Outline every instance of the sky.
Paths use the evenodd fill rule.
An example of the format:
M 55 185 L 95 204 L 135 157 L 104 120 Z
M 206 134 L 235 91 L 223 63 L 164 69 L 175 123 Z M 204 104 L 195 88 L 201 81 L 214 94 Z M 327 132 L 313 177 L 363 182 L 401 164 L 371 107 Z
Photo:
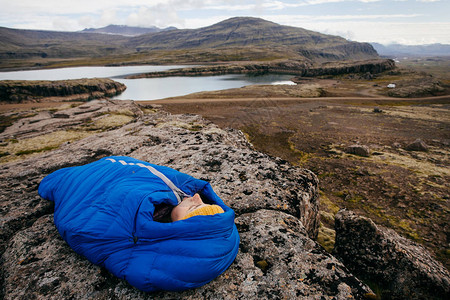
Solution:
M 156 26 L 162 28 L 173 26 L 182 29 L 208 26 L 232 17 L 241 16 L 259 17 L 279 24 L 303 28 L 328 34 L 338 35 L 353 41 L 364 42 L 376 42 L 385 44 L 396 43 L 411 45 L 439 43 L 450 44 L 450 0 L 306 0 L 302 1 L 280 0 L 131 0 L 0 0 L 0 26 L 9 28 L 54 30 L 59 31 L 77 31 L 87 28 L 98 28 L 112 24 L 145 27 Z

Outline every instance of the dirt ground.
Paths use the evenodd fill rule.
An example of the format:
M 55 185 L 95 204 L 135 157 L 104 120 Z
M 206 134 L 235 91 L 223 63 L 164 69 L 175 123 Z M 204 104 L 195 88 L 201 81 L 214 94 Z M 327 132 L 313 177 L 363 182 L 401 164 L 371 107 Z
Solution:
M 242 130 L 257 150 L 280 157 L 294 164 L 314 171 L 320 179 L 321 217 L 322 224 L 318 240 L 326 249 L 331 250 L 334 243 L 334 215 L 341 208 L 348 208 L 371 218 L 377 223 L 394 229 L 401 234 L 422 244 L 433 252 L 446 267 L 450 268 L 450 204 L 449 200 L 450 174 L 448 157 L 450 153 L 450 95 L 408 99 L 390 98 L 383 95 L 379 84 L 371 89 L 369 83 L 358 83 L 357 88 L 343 96 L 352 83 L 326 79 L 308 81 L 306 90 L 314 90 L 311 85 L 318 85 L 320 91 L 330 94 L 329 90 L 339 91 L 339 97 L 302 98 L 282 97 L 293 93 L 288 86 L 278 87 L 268 86 L 250 87 L 220 92 L 194 94 L 190 96 L 153 102 L 160 104 L 169 112 L 199 114 L 222 127 L 229 127 Z M 355 144 L 364 145 L 370 148 L 370 157 L 364 157 L 346 153 L 347 147 Z M 417 139 L 421 139 L 429 146 L 428 151 L 410 151 L 405 148 Z

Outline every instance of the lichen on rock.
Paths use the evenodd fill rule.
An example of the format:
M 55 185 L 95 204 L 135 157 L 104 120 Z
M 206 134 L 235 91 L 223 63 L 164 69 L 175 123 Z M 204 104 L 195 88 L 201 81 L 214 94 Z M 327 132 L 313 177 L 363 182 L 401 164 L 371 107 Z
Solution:
M 414 242 L 400 236 L 392 230 L 378 225 L 368 218 L 359 216 L 349 210 L 340 210 L 336 216 L 336 238 L 334 252 L 354 274 L 367 281 L 377 284 L 381 291 L 381 299 L 447 299 L 450 294 L 450 274 L 444 266 L 433 258 L 427 250 Z

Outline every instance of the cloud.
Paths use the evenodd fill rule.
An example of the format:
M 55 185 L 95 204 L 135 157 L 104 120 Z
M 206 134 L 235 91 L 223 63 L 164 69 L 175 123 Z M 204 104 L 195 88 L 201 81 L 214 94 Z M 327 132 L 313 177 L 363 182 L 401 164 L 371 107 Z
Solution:
M 57 17 L 52 19 L 52 26 L 55 28 L 59 28 L 59 30 L 64 31 L 71 31 L 72 29 L 73 28 L 78 25 L 78 22 L 75 20 L 68 19 L 63 17 Z
M 278 23 L 299 27 L 328 34 L 338 35 L 351 40 L 362 42 L 377 42 L 385 44 L 398 43 L 409 45 L 426 44 L 441 43 L 446 44 L 450 44 L 450 37 L 447 32 L 450 32 L 450 22 L 431 22 L 427 23 L 423 22 L 419 23 L 411 22 L 388 22 L 345 20 L 346 21 L 333 22 L 310 19 L 302 20 L 300 19 L 295 22 L 291 19 L 286 23 L 282 16 L 280 19 L 275 16 L 267 17 L 267 19 Z
M 341 20 L 358 20 L 379 19 L 393 19 L 414 18 L 422 15 L 420 14 L 384 14 L 382 15 L 334 15 L 312 16 L 297 16 L 297 17 L 306 19 L 323 20 L 328 20 L 332 21 Z
M 305 3 L 310 5 L 325 4 L 331 3 L 346 2 L 360 2 L 364 3 L 379 2 L 383 0 L 310 0 L 308 1 L 304 1 Z
M 98 0 L 94 1 L 90 0 L 50 0 L 40 1 L 24 0 L 18 1 L 0 0 L 0 26 L 31 29 L 66 30 L 80 30 L 80 27 L 94 27 L 105 26 L 111 24 L 125 24 L 130 21 L 129 25 L 152 26 L 152 25 L 163 26 L 175 24 L 179 26 L 184 24 L 183 20 L 178 16 L 178 11 L 189 9 L 193 9 L 203 6 L 207 0 L 120 0 L 111 2 L 110 0 Z
M 422 16 L 421 14 L 380 14 L 368 15 L 365 14 L 361 15 L 266 15 L 261 17 L 269 20 L 279 20 L 274 22 L 280 23 L 286 25 L 303 24 L 301 23 L 319 21 L 328 22 L 334 24 L 337 22 L 359 21 L 360 20 L 364 21 L 367 20 L 377 20 L 382 21 L 391 19 L 392 20 L 399 20 L 403 19 L 414 18 Z
M 143 6 L 136 11 L 127 16 L 126 24 L 133 26 L 149 27 L 152 26 L 162 27 L 166 27 L 170 25 L 178 25 L 176 26 L 184 25 L 184 21 L 178 16 L 177 11 L 172 7 L 164 4 L 160 4 L 151 8 Z
M 204 9 L 214 10 L 229 11 L 266 11 L 264 10 L 272 11 L 295 8 L 314 5 L 335 3 L 344 2 L 359 2 L 364 3 L 379 2 L 383 0 L 312 0 L 296 1 L 296 3 L 287 2 L 285 1 L 273 0 L 239 1 L 209 0 L 211 1 L 201 1 Z
M 217 23 L 235 16 L 236 15 L 217 15 L 209 17 L 199 18 L 189 18 L 189 20 L 186 20 L 187 29 L 188 28 L 192 29 L 204 27 Z

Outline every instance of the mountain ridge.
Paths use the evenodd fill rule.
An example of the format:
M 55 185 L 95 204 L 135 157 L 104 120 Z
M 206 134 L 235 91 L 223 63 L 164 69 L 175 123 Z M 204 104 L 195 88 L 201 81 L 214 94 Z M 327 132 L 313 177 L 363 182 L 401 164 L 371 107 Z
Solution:
M 12 62 L 17 66 L 17 59 L 29 59 L 31 64 L 39 60 L 39 66 L 46 63 L 50 60 L 63 59 L 67 66 L 67 59 L 76 60 L 80 58 L 90 59 L 91 64 L 120 63 L 131 61 L 135 63 L 148 63 L 160 60 L 166 63 L 190 63 L 223 61 L 293 59 L 315 63 L 343 60 L 361 60 L 379 58 L 378 54 L 370 44 L 349 41 L 339 36 L 328 35 L 296 27 L 280 25 L 260 18 L 244 17 L 234 17 L 209 26 L 196 29 L 178 29 L 149 33 L 131 37 L 120 35 L 106 34 L 87 32 L 64 32 L 0 28 L 0 68 L 4 68 L 8 59 L 16 60 Z M 167 56 L 171 56 L 171 62 L 167 61 Z
M 111 34 L 127 36 L 136 36 L 149 33 L 153 33 L 166 31 L 178 29 L 175 27 L 160 28 L 155 26 L 147 27 L 139 27 L 135 26 L 119 25 L 111 24 L 105 27 L 97 28 L 86 28 L 79 32 L 86 33 L 92 33 Z
M 259 18 L 247 17 L 234 17 L 209 26 L 196 29 L 175 30 L 165 33 L 156 33 L 143 35 L 130 39 L 130 44 L 140 50 L 183 49 L 202 48 L 200 47 L 213 48 L 217 48 L 243 46 L 268 46 L 277 47 L 281 46 L 290 47 L 300 51 L 300 54 L 309 58 L 322 58 L 334 60 L 339 59 L 344 59 L 352 55 L 358 57 L 358 59 L 367 58 L 373 58 L 378 55 L 371 45 L 366 43 L 351 42 L 339 36 L 328 35 L 296 27 L 280 25 L 276 23 Z

